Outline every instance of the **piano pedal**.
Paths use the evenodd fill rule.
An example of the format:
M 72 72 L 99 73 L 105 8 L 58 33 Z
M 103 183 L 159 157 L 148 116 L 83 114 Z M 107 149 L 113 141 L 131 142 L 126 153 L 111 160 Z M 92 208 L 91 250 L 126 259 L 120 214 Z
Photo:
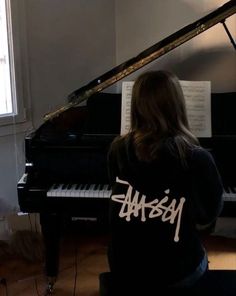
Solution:
M 47 280 L 47 287 L 45 292 L 43 296 L 48 296 L 53 295 L 54 291 L 54 285 L 56 281 L 56 278 L 54 277 L 48 277 Z
M 48 296 L 53 295 L 53 287 L 49 286 L 48 286 L 43 296 Z

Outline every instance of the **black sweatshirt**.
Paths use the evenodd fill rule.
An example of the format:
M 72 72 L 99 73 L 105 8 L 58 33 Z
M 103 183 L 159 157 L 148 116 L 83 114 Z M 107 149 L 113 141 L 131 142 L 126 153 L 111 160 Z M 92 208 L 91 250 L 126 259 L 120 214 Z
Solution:
M 188 150 L 187 166 L 183 166 L 177 154 L 170 151 L 164 143 L 157 160 L 149 163 L 139 161 L 135 154 L 131 136 L 114 142 L 111 146 L 108 156 L 108 167 L 112 185 L 112 194 L 110 200 L 110 216 L 111 242 L 108 255 L 111 271 L 124 278 L 131 277 L 135 280 L 154 277 L 158 285 L 170 285 L 182 280 L 195 271 L 205 254 L 196 226 L 197 224 L 204 225 L 211 223 L 218 217 L 222 208 L 222 195 L 223 189 L 221 179 L 211 154 L 203 148 L 195 146 Z

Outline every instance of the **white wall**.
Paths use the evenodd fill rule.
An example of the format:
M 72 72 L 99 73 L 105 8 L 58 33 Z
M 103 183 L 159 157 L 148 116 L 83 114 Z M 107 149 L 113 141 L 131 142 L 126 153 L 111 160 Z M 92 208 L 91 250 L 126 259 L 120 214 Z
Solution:
M 196 1 L 192 0 L 144 0 L 116 0 L 116 43 L 117 63 L 121 63 L 130 58 L 135 56 L 144 50 L 185 26 L 194 22 L 227 2 L 227 0 L 200 0 Z M 222 23 L 215 26 L 166 54 L 131 76 L 125 80 L 134 79 L 140 72 L 149 69 L 166 69 L 174 71 L 182 80 L 210 80 L 212 83 L 212 92 L 219 92 L 236 91 L 236 53 L 223 28 Z M 225 21 L 233 37 L 236 39 L 236 14 Z
M 7 214 L 12 211 L 16 211 L 18 207 L 17 198 L 16 199 L 17 192 L 16 181 L 20 178 L 22 170 L 24 166 L 24 156 L 23 152 L 24 150 L 23 143 L 23 139 L 24 135 L 20 134 L 17 134 L 13 136 L 9 135 L 9 136 L 0 137 L 0 168 L 1 172 L 0 181 L 0 216 Z
M 25 12 L 26 18 L 24 21 L 26 26 L 30 93 L 31 104 L 29 106 L 29 110 L 34 128 L 37 129 L 43 122 L 43 115 L 66 103 L 67 97 L 70 93 L 115 66 L 115 30 L 114 1 L 110 0 L 101 0 L 97 1 L 91 0 L 25 0 Z M 18 211 L 17 183 L 25 168 L 24 158 L 25 154 L 24 149 L 24 144 L 25 132 L 17 133 L 14 125 L 13 128 L 13 135 L 0 136 L 0 216 L 5 213 Z M 19 22 L 16 26 L 22 26 L 23 19 L 19 17 Z
M 101 0 L 97 1 L 89 0 L 43 0 L 37 1 L 27 0 L 28 32 L 30 74 L 31 80 L 32 108 L 34 123 L 36 127 L 41 123 L 44 114 L 51 111 L 67 102 L 67 96 L 73 91 L 83 86 L 90 81 L 115 66 L 115 30 L 114 1 L 108 0 Z

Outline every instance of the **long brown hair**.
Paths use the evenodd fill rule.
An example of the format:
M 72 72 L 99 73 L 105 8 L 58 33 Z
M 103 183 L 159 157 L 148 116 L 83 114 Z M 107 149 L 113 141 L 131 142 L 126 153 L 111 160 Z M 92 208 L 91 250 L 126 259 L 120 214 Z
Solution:
M 152 161 L 158 157 L 158 153 L 161 143 L 167 139 L 173 139 L 173 141 L 169 141 L 169 148 L 173 151 L 173 142 L 177 149 L 177 150 L 182 161 L 185 162 L 187 147 L 194 145 L 200 145 L 197 139 L 190 131 L 186 112 L 185 101 L 181 86 L 178 78 L 174 74 L 167 71 L 150 71 L 142 74 L 136 79 L 132 90 L 131 111 L 131 135 L 133 135 L 135 151 L 138 158 L 143 161 Z

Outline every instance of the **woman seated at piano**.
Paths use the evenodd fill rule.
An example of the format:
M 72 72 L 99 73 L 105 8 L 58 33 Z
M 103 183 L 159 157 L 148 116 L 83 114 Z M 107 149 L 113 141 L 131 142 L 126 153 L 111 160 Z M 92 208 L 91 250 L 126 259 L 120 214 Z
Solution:
M 209 152 L 200 146 L 197 138 L 191 133 L 187 119 L 184 96 L 178 79 L 174 74 L 166 71 L 152 71 L 141 74 L 135 81 L 132 92 L 131 109 L 131 128 L 129 133 L 115 139 L 110 148 L 108 155 L 108 166 L 112 189 L 109 218 L 110 222 L 111 239 L 108 252 L 108 257 L 113 285 L 117 284 L 112 295 L 127 295 L 141 295 L 153 295 L 154 291 L 173 289 L 187 289 L 197 284 L 206 275 L 208 268 L 208 258 L 202 242 L 198 227 L 208 225 L 214 222 L 221 212 L 222 206 L 222 194 L 223 190 L 222 181 L 213 158 Z M 128 287 L 123 289 L 119 292 L 119 287 Z

